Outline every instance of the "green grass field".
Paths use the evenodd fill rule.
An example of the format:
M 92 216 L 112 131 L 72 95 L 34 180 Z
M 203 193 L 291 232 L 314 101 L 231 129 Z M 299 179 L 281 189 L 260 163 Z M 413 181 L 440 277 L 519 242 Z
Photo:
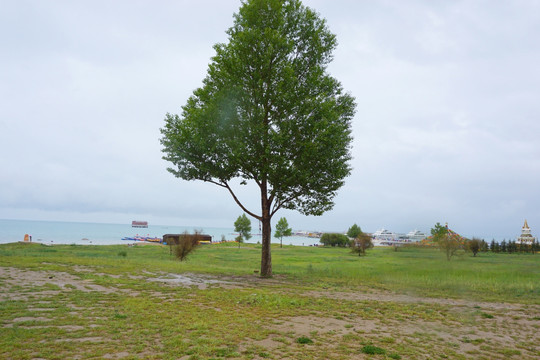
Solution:
M 444 254 L 435 249 L 409 248 L 375 248 L 364 257 L 351 254 L 348 249 L 286 246 L 272 248 L 274 279 L 259 279 L 260 245 L 243 244 L 240 248 L 233 244 L 200 246 L 185 262 L 175 261 L 166 246 L 45 246 L 37 244 L 4 244 L 0 249 L 0 358 L 27 359 L 101 358 L 232 359 L 427 359 L 535 359 L 540 357 L 540 255 L 480 253 L 477 258 L 465 252 L 447 261 Z

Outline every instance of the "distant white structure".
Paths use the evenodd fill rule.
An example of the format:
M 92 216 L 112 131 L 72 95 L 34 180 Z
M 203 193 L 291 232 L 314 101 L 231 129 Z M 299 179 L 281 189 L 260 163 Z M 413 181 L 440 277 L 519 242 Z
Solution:
M 516 242 L 520 244 L 527 245 L 531 245 L 538 239 L 532 236 L 530 227 L 529 227 L 526 219 L 522 228 L 522 232 L 520 236 L 518 237 Z
M 415 229 L 407 234 L 407 238 L 411 240 L 412 242 L 416 242 L 424 240 L 427 236 L 426 234 L 420 231 Z
M 376 231 L 372 236 L 373 240 L 380 241 L 378 242 L 387 241 L 395 241 L 399 235 L 383 228 L 381 229 Z
M 401 234 L 395 233 L 386 229 L 382 228 L 371 235 L 375 246 L 394 245 L 398 245 L 408 243 L 417 242 L 422 240 L 426 238 L 426 234 L 416 229 L 406 234 Z

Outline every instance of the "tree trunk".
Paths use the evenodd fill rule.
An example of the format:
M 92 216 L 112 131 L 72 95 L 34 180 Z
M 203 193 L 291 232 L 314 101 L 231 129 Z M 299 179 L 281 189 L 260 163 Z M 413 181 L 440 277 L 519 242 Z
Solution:
M 261 269 L 260 274 L 261 272 L 261 277 L 272 277 L 271 249 L 270 247 L 271 239 L 271 219 L 268 214 L 268 216 L 262 218 L 262 250 Z
M 271 204 L 267 197 L 267 186 L 266 181 L 263 181 L 261 188 L 261 196 L 262 218 L 262 235 L 261 272 L 260 270 L 261 277 L 272 277 L 271 249 L 271 221 L 270 208 Z

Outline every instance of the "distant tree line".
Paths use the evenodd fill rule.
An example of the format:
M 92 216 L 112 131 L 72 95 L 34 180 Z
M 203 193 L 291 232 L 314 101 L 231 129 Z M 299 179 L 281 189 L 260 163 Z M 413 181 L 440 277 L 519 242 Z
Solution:
M 532 244 L 522 244 L 518 242 L 511 240 L 504 240 L 500 243 L 494 240 L 494 239 L 489 243 L 482 239 L 475 238 L 465 241 L 464 245 L 464 249 L 472 252 L 474 257 L 479 252 L 507 253 L 533 253 L 540 252 L 540 243 L 534 240 Z
M 540 243 L 534 240 L 532 244 L 522 244 L 518 242 L 514 241 L 508 241 L 504 240 L 499 243 L 494 240 L 493 239 L 489 245 L 482 240 L 483 251 L 490 251 L 496 253 L 535 253 L 540 251 Z
M 373 243 L 371 237 L 367 234 L 365 234 L 357 224 L 350 227 L 346 234 L 334 233 L 324 233 L 320 239 L 320 243 L 325 246 L 338 247 L 350 247 L 352 253 L 358 254 L 359 256 L 366 255 L 366 250 L 373 248 Z
M 347 235 L 336 233 L 325 233 L 321 236 L 320 241 L 320 243 L 325 246 L 338 247 L 348 247 L 351 245 L 351 241 Z

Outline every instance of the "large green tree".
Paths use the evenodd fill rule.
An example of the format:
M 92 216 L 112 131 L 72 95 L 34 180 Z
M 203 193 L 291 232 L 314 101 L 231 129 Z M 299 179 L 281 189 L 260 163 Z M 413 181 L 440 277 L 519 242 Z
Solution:
M 305 215 L 320 215 L 332 208 L 335 195 L 350 173 L 351 121 L 355 111 L 355 99 L 343 91 L 341 84 L 327 73 L 327 68 L 337 43 L 335 35 L 330 32 L 324 19 L 297 0 L 245 0 L 234 18 L 234 25 L 227 31 L 228 42 L 214 45 L 216 54 L 212 59 L 202 86 L 196 90 L 183 107 L 181 115 L 167 114 L 161 140 L 165 159 L 174 165 L 168 170 L 177 177 L 187 180 L 200 180 L 214 184 L 228 190 L 238 205 L 248 214 L 262 222 L 262 243 L 261 276 L 272 276 L 270 245 L 272 216 L 281 208 L 297 210 Z M 238 190 L 233 179 L 240 179 L 242 184 L 252 181 L 260 189 L 260 212 L 247 208 L 237 195 Z

